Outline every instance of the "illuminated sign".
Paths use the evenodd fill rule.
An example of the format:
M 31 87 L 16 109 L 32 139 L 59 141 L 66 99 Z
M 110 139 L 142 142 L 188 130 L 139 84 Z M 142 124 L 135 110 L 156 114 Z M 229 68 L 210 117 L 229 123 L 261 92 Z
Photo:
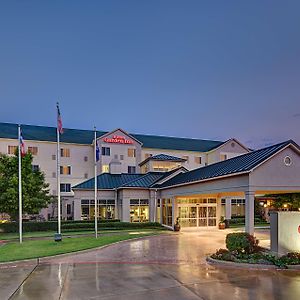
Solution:
M 133 144 L 133 141 L 132 141 L 128 139 L 127 139 L 123 136 L 114 135 L 112 138 L 104 138 L 103 141 L 107 143 L 111 143 L 124 144 Z

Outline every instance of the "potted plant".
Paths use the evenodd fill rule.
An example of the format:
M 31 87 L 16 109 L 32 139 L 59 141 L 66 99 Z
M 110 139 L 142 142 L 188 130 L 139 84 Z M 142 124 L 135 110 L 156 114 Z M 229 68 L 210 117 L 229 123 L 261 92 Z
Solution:
M 174 231 L 180 231 L 179 217 L 177 217 L 176 222 L 174 225 Z
M 219 225 L 219 229 L 223 230 L 224 228 L 225 230 L 225 220 L 223 216 L 220 218 Z

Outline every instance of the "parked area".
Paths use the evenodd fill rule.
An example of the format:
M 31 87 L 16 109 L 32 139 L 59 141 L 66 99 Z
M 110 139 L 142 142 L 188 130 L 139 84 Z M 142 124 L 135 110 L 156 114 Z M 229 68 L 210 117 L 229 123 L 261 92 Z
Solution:
M 182 232 L 144 238 L 140 240 L 127 241 L 98 250 L 94 250 L 84 253 L 46 259 L 42 259 L 39 265 L 27 263 L 0 266 L 0 280 L 1 298 L 7 299 L 13 294 L 12 299 L 134 299 L 241 299 L 284 299 L 295 300 L 300 298 L 300 272 L 280 270 L 248 270 L 210 266 L 205 259 L 207 254 L 214 252 L 217 248 L 224 247 L 225 236 L 233 230 L 202 230 L 186 229 Z M 255 232 L 262 245 L 269 246 L 269 230 L 263 229 Z

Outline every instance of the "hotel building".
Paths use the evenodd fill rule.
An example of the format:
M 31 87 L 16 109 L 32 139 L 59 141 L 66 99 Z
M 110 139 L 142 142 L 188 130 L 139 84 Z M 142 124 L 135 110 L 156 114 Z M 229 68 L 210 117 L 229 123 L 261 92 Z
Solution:
M 299 147 L 292 140 L 257 151 L 251 151 L 235 139 L 224 141 L 217 141 L 171 137 L 135 134 L 130 134 L 120 128 L 109 132 L 97 131 L 97 141 L 100 148 L 100 159 L 97 163 L 98 183 L 98 210 L 100 218 L 110 219 L 117 218 L 123 221 L 137 222 L 157 221 L 171 228 L 178 216 L 182 226 L 197 227 L 216 227 L 222 214 L 228 219 L 233 215 L 246 215 L 247 230 L 251 233 L 254 214 L 254 195 L 273 191 L 290 191 L 300 190 L 299 179 L 296 183 L 292 180 L 288 182 L 282 177 L 285 173 L 294 174 L 297 179 L 300 175 L 299 168 Z M 62 211 L 63 219 L 94 219 L 94 132 L 87 130 L 65 129 L 61 139 L 61 164 L 60 168 L 61 180 Z M 56 128 L 51 127 L 22 125 L 22 131 L 26 147 L 33 155 L 33 168 L 38 168 L 44 172 L 46 180 L 50 185 L 50 193 L 57 196 L 56 183 Z M 17 124 L 0 123 L 0 152 L 12 155 L 17 147 Z M 261 177 L 262 165 L 279 156 L 285 154 L 277 168 L 283 167 L 280 177 L 280 185 L 275 179 L 271 182 Z M 41 212 L 47 220 L 56 217 L 56 209 L 53 204 Z M 264 187 L 254 184 L 258 178 L 264 183 Z M 293 161 L 289 166 L 288 160 Z

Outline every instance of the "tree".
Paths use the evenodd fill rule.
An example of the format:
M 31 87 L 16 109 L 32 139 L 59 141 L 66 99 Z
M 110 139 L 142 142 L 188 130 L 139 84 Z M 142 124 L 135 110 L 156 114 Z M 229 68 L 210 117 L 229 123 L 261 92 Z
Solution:
M 278 208 L 282 208 L 286 206 L 285 205 L 291 210 L 298 210 L 300 207 L 300 193 L 287 193 L 285 194 L 268 195 L 266 196 L 271 196 L 276 198 L 273 202 L 274 207 Z
M 49 184 L 45 183 L 45 175 L 39 170 L 32 170 L 32 161 L 33 159 L 32 154 L 28 153 L 22 158 L 22 189 L 23 213 L 34 214 L 38 213 L 42 208 L 46 208 L 52 201 L 52 198 L 49 194 Z M 18 215 L 19 207 L 18 200 L 19 202 L 18 177 L 18 155 L 11 156 L 0 154 L 0 212 L 9 214 L 13 220 L 16 220 Z

